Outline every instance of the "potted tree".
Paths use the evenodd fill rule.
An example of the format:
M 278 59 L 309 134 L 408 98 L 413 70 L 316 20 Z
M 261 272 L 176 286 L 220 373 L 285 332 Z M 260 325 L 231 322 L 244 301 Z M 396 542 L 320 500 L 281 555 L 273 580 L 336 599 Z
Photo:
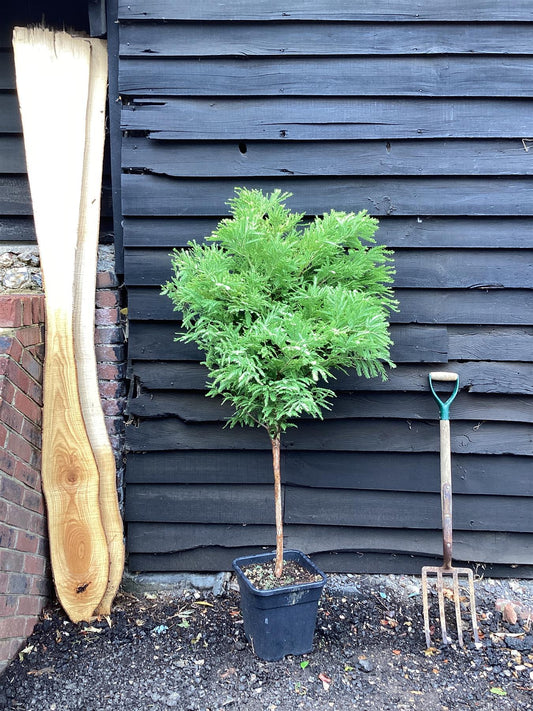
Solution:
M 325 385 L 337 370 L 352 368 L 361 376 L 386 378 L 386 366 L 391 367 L 388 312 L 397 307 L 390 286 L 394 274 L 391 253 L 372 239 L 378 223 L 363 210 L 357 214 L 332 211 L 306 224 L 302 214 L 292 213 L 284 204 L 291 194 L 276 190 L 267 196 L 258 190 L 236 188 L 236 196 L 228 201 L 232 217 L 222 220 L 205 244 L 189 243 L 190 250 L 175 251 L 172 258 L 174 275 L 163 287 L 163 291 L 183 314 L 183 331 L 176 340 L 196 343 L 204 353 L 210 379 L 207 395 L 221 396 L 235 408 L 227 424 L 264 427 L 271 443 L 273 467 L 276 534 L 276 553 L 237 559 L 233 564 L 239 580 L 245 631 L 259 657 L 274 660 L 290 653 L 304 653 L 311 648 L 319 597 L 326 578 L 302 552 L 284 551 L 280 461 L 281 436 L 302 414 L 320 419 L 335 393 Z M 310 619 L 308 624 L 294 618 L 296 601 Z M 275 633 L 274 616 L 279 618 L 280 634 Z M 282 577 L 288 568 L 289 579 Z

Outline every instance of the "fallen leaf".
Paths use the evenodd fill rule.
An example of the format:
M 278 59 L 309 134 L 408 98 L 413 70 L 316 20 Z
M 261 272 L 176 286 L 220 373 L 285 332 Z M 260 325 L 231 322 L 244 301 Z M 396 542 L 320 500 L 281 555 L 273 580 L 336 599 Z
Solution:
M 396 649 L 392 650 L 392 652 L 394 655 L 401 655 L 401 650 Z
M 500 696 L 506 696 L 507 694 L 507 692 L 503 689 L 499 687 L 492 687 L 490 690 L 491 693 Z
M 213 604 L 206 601 L 196 601 L 192 604 L 199 605 L 201 605 L 205 606 L 214 607 L 214 605 Z
M 144 596 L 146 599 L 153 600 L 157 599 L 157 595 L 152 593 L 144 593 Z
M 54 673 L 56 669 L 52 666 L 47 666 L 49 667 L 44 667 L 40 669 L 31 670 L 27 672 L 28 674 L 29 675 L 40 676 L 44 674 Z
M 304 669 L 309 665 L 309 660 L 302 660 L 304 661 L 300 662 L 300 666 L 303 670 Z
M 324 690 L 328 691 L 332 682 L 331 678 L 329 677 L 324 673 L 320 673 L 318 676 L 319 680 L 322 682 Z
M 439 654 L 439 650 L 434 647 L 430 647 L 425 650 L 424 651 L 425 656 L 429 656 L 427 657 L 433 656 Z
M 18 655 L 20 661 L 23 661 L 24 655 L 29 654 L 35 649 L 35 645 L 29 645 L 20 651 Z
M 233 667 L 231 667 L 226 670 L 226 671 L 221 674 L 220 673 L 220 678 L 224 679 L 228 678 L 228 677 L 236 674 L 236 669 Z
M 97 628 L 93 626 L 89 626 L 84 628 L 80 631 L 81 634 L 94 633 L 101 633 L 103 632 L 103 628 Z

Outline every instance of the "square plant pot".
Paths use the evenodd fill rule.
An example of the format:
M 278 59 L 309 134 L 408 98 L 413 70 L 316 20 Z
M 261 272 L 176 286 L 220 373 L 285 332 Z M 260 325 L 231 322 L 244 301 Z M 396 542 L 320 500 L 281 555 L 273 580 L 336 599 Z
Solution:
M 243 617 L 245 634 L 257 656 L 265 661 L 276 661 L 287 655 L 301 655 L 312 650 L 313 640 L 319 600 L 327 578 L 304 553 L 294 550 L 286 550 L 284 554 L 284 560 L 293 560 L 314 574 L 322 576 L 320 581 L 301 584 L 295 584 L 271 590 L 261 590 L 255 587 L 243 573 L 242 568 L 249 565 L 265 563 L 274 559 L 275 553 L 269 553 L 237 558 L 232 564 L 238 580 L 241 594 L 241 610 Z

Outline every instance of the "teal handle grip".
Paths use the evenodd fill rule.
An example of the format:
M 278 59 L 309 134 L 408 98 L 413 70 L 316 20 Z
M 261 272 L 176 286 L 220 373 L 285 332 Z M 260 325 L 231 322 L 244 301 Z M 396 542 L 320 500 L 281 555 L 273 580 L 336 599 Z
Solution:
M 459 378 L 458 374 L 450 372 L 430 372 L 428 378 L 431 392 L 439 407 L 440 419 L 443 420 L 449 420 L 449 409 L 459 390 Z M 446 401 L 441 400 L 435 391 L 433 381 L 455 382 L 454 390 Z

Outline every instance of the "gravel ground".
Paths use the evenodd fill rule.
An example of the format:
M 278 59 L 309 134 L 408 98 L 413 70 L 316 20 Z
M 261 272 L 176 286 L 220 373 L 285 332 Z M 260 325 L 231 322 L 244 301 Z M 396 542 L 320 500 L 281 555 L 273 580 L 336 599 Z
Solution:
M 533 580 L 477 580 L 475 589 L 483 648 L 440 647 L 437 628 L 432 649 L 425 650 L 421 609 L 420 578 L 404 576 L 343 576 L 331 576 L 320 604 L 313 652 L 301 657 L 288 657 L 278 662 L 265 662 L 254 657 L 244 636 L 238 595 L 232 582 L 220 597 L 195 590 L 142 594 L 120 593 L 111 617 L 75 625 L 69 622 L 56 604 L 47 608 L 27 645 L 0 678 L 0 708 L 43 711 L 134 711 L 178 709 L 182 711 L 293 711 L 298 709 L 383 711 L 395 709 L 423 709 L 427 711 L 478 709 L 533 709 L 533 602 Z M 467 598 L 463 599 L 465 630 L 468 626 Z M 432 620 L 437 612 L 432 601 Z M 455 640 L 455 627 L 449 627 Z

